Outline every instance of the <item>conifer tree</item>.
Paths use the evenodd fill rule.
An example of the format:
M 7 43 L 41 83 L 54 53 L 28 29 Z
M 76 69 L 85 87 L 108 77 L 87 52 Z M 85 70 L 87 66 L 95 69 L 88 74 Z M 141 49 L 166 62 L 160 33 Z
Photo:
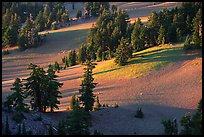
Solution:
M 88 112 L 92 110 L 94 103 L 94 97 L 93 90 L 95 87 L 97 83 L 95 83 L 93 82 L 94 78 L 92 76 L 92 71 L 95 66 L 95 63 L 91 63 L 93 62 L 87 60 L 85 64 L 86 66 L 86 68 L 84 68 L 85 72 L 83 76 L 82 84 L 80 85 L 81 87 L 81 89 L 79 89 L 79 93 L 82 95 L 79 97 L 79 99 L 82 103 L 82 105 L 85 111 Z
M 190 40 L 190 36 L 188 34 L 187 36 L 184 43 L 184 49 L 187 50 L 191 48 Z
M 120 44 L 117 49 L 116 52 L 116 54 L 115 63 L 121 66 L 125 65 L 129 57 L 130 59 L 132 56 L 132 48 L 129 43 L 128 40 L 122 37 L 120 43 Z
M 70 109 L 72 109 L 73 111 L 74 107 L 74 106 L 76 102 L 76 95 L 73 95 L 70 101 Z
M 193 40 L 194 44 L 199 46 L 200 44 L 201 46 L 202 40 L 201 42 L 202 32 L 202 9 L 199 9 L 197 13 L 196 14 L 195 18 L 193 20 L 193 37 L 192 42 Z
M 22 81 L 18 78 L 17 77 L 13 85 L 13 88 L 10 89 L 14 91 L 14 93 L 7 97 L 7 99 L 4 104 L 10 111 L 12 105 L 12 109 L 13 107 L 17 112 L 26 111 L 25 105 L 26 107 L 27 105 L 23 102 L 26 97 L 23 90 L 23 84 L 21 83 Z
M 31 74 L 30 72 L 30 78 L 29 76 L 26 80 L 25 78 L 26 83 L 24 85 L 26 90 L 25 90 L 34 102 L 33 104 L 34 110 L 38 110 L 37 109 L 41 112 L 43 111 L 43 107 L 42 102 L 43 94 L 46 87 L 46 72 L 43 70 L 44 69 L 36 65 L 31 63 L 28 67 L 28 70 L 32 70 Z
M 78 59 L 79 63 L 81 63 L 81 64 L 85 62 L 86 58 L 86 49 L 85 45 L 83 45 L 79 48 Z
M 100 46 L 97 51 L 97 59 L 95 60 L 100 61 L 102 60 L 102 48 Z
M 50 109 L 50 112 L 53 112 L 54 110 L 54 108 L 59 109 L 58 105 L 56 104 L 60 104 L 60 101 L 57 99 L 62 97 L 61 95 L 60 97 L 61 92 L 59 91 L 59 87 L 60 87 L 64 84 L 59 82 L 58 82 L 56 78 L 59 76 L 55 75 L 55 72 L 51 66 L 48 67 L 45 83 L 46 81 L 46 85 L 43 96 L 43 102 L 42 100 L 43 104 L 42 104 L 44 107 L 44 112 L 45 112 L 47 107 L 51 108 Z
M 162 44 L 162 46 L 165 42 L 165 31 L 163 26 L 161 24 L 161 26 L 158 33 L 159 34 L 158 37 L 157 43 L 158 45 Z
M 96 107 L 99 108 L 101 107 L 101 104 L 100 104 L 98 96 L 96 98 Z

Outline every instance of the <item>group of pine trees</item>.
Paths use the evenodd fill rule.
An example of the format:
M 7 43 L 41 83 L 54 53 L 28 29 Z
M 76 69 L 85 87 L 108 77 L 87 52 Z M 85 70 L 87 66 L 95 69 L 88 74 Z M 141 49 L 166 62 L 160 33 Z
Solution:
M 43 4 L 36 3 L 33 5 L 29 3 L 28 4 L 24 4 L 20 2 L 3 2 L 2 19 L 2 47 L 9 47 L 13 45 L 18 45 L 20 50 L 24 50 L 29 47 L 36 46 L 40 44 L 42 40 L 38 34 L 38 32 L 42 31 L 46 29 L 50 29 L 52 27 L 52 23 L 54 22 L 61 23 L 59 22 L 65 23 L 69 21 L 69 15 L 68 10 L 66 10 L 62 3 L 59 2 L 55 3 L 51 2 L 47 2 L 43 8 Z
M 13 110 L 13 109 L 17 112 L 23 112 L 27 110 L 28 109 L 27 104 L 24 103 L 25 98 L 30 98 L 30 102 L 32 110 L 37 110 L 41 112 L 46 112 L 47 109 L 50 108 L 50 111 L 53 112 L 55 108 L 58 109 L 58 104 L 60 104 L 59 100 L 61 92 L 60 93 L 59 89 L 63 84 L 58 82 L 56 79 L 58 75 L 55 75 L 55 72 L 51 66 L 50 64 L 47 71 L 46 71 L 42 68 L 36 65 L 31 63 L 27 69 L 31 70 L 30 77 L 27 78 L 22 80 L 20 78 L 16 78 L 16 79 L 13 85 L 15 87 L 10 89 L 14 91 L 14 93 L 10 95 L 9 95 L 4 103 L 4 106 L 9 110 Z
M 128 41 L 126 45 L 130 47 L 134 51 L 138 51 L 150 46 L 154 46 L 171 42 L 178 42 L 183 41 L 183 36 L 189 35 L 193 35 L 192 42 L 200 47 L 202 44 L 201 39 L 202 41 L 202 2 L 196 2 L 195 3 L 189 2 L 183 2 L 180 8 L 174 8 L 171 10 L 164 9 L 157 13 L 153 11 L 150 15 L 147 25 L 144 25 L 139 18 L 132 24 L 128 22 L 129 17 L 126 12 L 119 9 L 114 5 L 110 8 L 104 8 L 100 14 L 96 22 L 96 25 L 91 28 L 88 35 L 87 42 L 80 47 L 80 53 L 79 58 L 80 62 L 84 62 L 87 59 L 95 61 L 99 61 L 109 59 L 113 57 L 120 56 L 121 52 L 117 52 L 121 47 L 121 41 L 125 39 Z M 89 7 L 91 7 L 91 3 L 85 3 L 87 11 L 91 11 Z M 125 58 L 121 58 L 121 64 L 125 64 L 124 59 Z M 115 62 L 119 62 L 116 58 Z
M 202 98 L 198 104 L 197 110 L 194 115 L 191 116 L 191 114 L 189 112 L 185 113 L 183 117 L 182 117 L 180 121 L 179 121 L 182 128 L 181 131 L 178 131 L 178 124 L 175 118 L 173 121 L 169 120 L 166 120 L 162 121 L 162 123 L 164 126 L 164 128 L 165 134 L 170 135 L 202 135 Z
M 61 135 L 89 135 L 90 133 L 89 129 L 91 125 L 91 115 L 88 113 L 93 110 L 95 100 L 97 100 L 99 102 L 98 96 L 96 99 L 96 97 L 93 93 L 93 89 L 94 89 L 97 83 L 93 83 L 94 79 L 92 76 L 92 70 L 95 66 L 95 63 L 90 62 L 92 61 L 87 60 L 85 63 L 86 68 L 84 68 L 85 71 L 83 77 L 82 83 L 80 86 L 82 87 L 79 90 L 80 95 L 79 96 L 73 95 L 70 103 L 70 107 L 72 110 L 70 114 L 63 120 L 59 122 L 58 127 L 58 134 Z

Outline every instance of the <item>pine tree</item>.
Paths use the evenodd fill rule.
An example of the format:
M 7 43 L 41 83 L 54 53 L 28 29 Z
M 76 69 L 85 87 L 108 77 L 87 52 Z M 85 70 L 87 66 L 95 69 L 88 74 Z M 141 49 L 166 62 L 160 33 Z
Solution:
M 59 74 L 60 67 L 57 61 L 55 61 L 54 67 L 54 71 L 57 71 Z
M 158 33 L 159 34 L 158 37 L 157 43 L 158 45 L 163 44 L 161 45 L 165 44 L 165 33 L 164 35 L 165 31 L 165 30 L 163 26 L 161 24 L 161 26 Z
M 100 61 L 102 60 L 102 48 L 100 46 L 97 51 L 97 59 L 95 60 Z
M 85 62 L 86 58 L 86 49 L 85 45 L 83 45 L 79 48 L 78 59 L 79 63 L 81 63 L 81 64 Z
M 191 117 L 190 113 L 185 113 L 184 117 L 182 118 L 180 122 L 181 124 L 181 126 L 185 127 L 181 130 L 181 134 L 186 135 L 191 135 L 192 133 L 192 129 L 191 128 L 192 124 L 191 121 Z
M 70 116 L 68 117 L 66 121 L 67 121 L 67 125 L 66 128 L 67 126 L 67 131 L 66 135 L 88 135 L 90 134 L 89 129 L 90 125 L 91 127 L 91 123 L 90 119 L 91 117 L 89 113 L 82 109 L 76 109 L 78 110 L 74 110 L 70 112 Z
M 17 112 L 26 111 L 25 105 L 26 107 L 27 105 L 23 102 L 25 98 L 26 98 L 24 93 L 23 90 L 23 84 L 22 84 L 20 79 L 18 78 L 17 77 L 13 85 L 14 87 L 10 89 L 14 91 L 15 91 L 15 92 L 7 97 L 7 99 L 4 104 L 8 109 L 9 110 L 11 110 L 11 108 L 14 108 Z
M 22 51 L 26 49 L 27 40 L 27 36 L 26 38 L 25 34 L 19 34 L 18 37 L 18 47 L 20 51 Z
M 74 107 L 74 106 L 76 102 L 76 95 L 73 95 L 70 101 L 70 109 L 72 109 L 73 111 Z
M 131 43 L 134 48 L 135 51 L 139 51 L 141 48 L 142 50 L 142 48 L 144 44 L 143 40 L 144 41 L 143 37 L 145 36 L 141 36 L 145 34 L 142 34 L 142 32 L 143 31 L 142 28 L 143 27 L 141 21 L 141 20 L 139 17 L 138 19 L 135 23 L 131 36 Z
M 176 29 L 177 41 L 182 42 L 182 38 L 181 31 L 179 28 Z
M 46 87 L 46 72 L 43 70 L 44 69 L 36 65 L 31 63 L 28 67 L 28 70 L 32 70 L 31 74 L 30 72 L 30 78 L 29 76 L 26 80 L 25 78 L 26 83 L 23 85 L 25 85 L 25 89 L 29 96 L 31 96 L 31 100 L 35 101 L 30 105 L 33 106 L 34 110 L 38 110 L 37 109 L 41 112 L 43 111 L 43 107 L 42 102 L 43 94 Z
M 120 43 L 120 44 L 117 49 L 116 51 L 116 55 L 115 62 L 116 63 L 121 66 L 125 65 L 128 59 L 128 58 L 132 57 L 132 48 L 129 43 L 128 40 L 122 37 Z
M 14 87 L 10 89 L 14 91 L 16 91 L 12 94 L 14 99 L 13 102 L 14 100 L 13 108 L 18 112 L 24 111 L 26 110 L 25 106 L 27 105 L 23 102 L 26 97 L 23 90 L 23 84 L 20 82 L 22 82 L 21 79 L 17 78 L 16 79 L 13 85 Z
M 93 83 L 94 78 L 92 76 L 92 70 L 95 66 L 95 63 L 91 63 L 93 62 L 87 60 L 85 64 L 86 66 L 86 68 L 84 68 L 85 72 L 83 76 L 82 84 L 80 85 L 81 87 L 81 89 L 79 89 L 79 93 L 82 95 L 79 97 L 79 99 L 82 103 L 82 105 L 85 111 L 88 112 L 92 110 L 94 103 L 94 97 L 93 90 L 95 87 L 97 83 Z
M 190 36 L 188 34 L 187 36 L 184 43 L 184 49 L 187 50 L 191 48 L 190 40 Z
M 202 42 L 201 40 L 202 34 L 202 9 L 199 9 L 197 13 L 196 14 L 195 18 L 193 20 L 193 37 L 192 41 L 193 41 L 195 45 L 200 46 Z
M 46 88 L 45 89 L 43 98 L 43 102 L 45 102 L 45 104 L 43 104 L 44 108 L 44 112 L 45 112 L 47 107 L 50 107 L 50 112 L 51 112 L 55 111 L 53 110 L 54 108 L 59 109 L 58 105 L 56 104 L 60 104 L 60 101 L 57 99 L 62 97 L 61 95 L 60 97 L 61 92 L 59 91 L 59 87 L 60 87 L 64 84 L 59 82 L 55 78 L 59 77 L 56 74 L 55 76 L 55 72 L 52 67 L 49 67 L 47 71 L 46 80 L 45 79 L 46 84 Z
M 96 107 L 99 109 L 101 106 L 101 104 L 100 104 L 98 96 L 96 98 Z

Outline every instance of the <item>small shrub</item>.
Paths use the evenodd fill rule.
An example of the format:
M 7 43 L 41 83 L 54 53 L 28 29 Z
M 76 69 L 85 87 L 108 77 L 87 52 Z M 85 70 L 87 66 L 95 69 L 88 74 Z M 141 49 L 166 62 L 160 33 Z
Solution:
M 190 36 L 188 35 L 185 40 L 184 45 L 184 50 L 188 50 L 191 49 L 190 38 Z
M 100 109 L 101 105 L 99 101 L 98 95 L 96 98 L 96 108 L 99 109 Z
M 163 120 L 162 123 L 164 127 L 165 134 L 168 135 L 177 135 L 178 133 L 177 123 L 175 119 L 174 121 L 168 120 Z
M 27 118 L 22 114 L 23 113 L 17 112 L 17 114 L 16 112 L 12 118 L 12 119 L 18 123 L 20 123 L 25 119 Z
M 33 119 L 35 121 L 42 121 L 42 118 L 41 113 L 39 116 Z
M 141 108 L 138 108 L 138 109 L 135 116 L 137 118 L 143 118 L 144 116 L 144 115 Z
M 119 107 L 120 106 L 116 103 L 111 106 L 115 108 Z

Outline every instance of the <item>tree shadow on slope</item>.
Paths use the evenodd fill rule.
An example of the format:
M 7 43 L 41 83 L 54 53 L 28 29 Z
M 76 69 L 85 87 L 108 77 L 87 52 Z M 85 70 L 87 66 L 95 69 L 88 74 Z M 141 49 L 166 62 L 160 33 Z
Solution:
M 190 60 L 196 57 L 201 57 L 202 54 L 197 50 L 187 51 L 183 50 L 183 48 L 181 47 L 174 47 L 170 49 L 168 48 L 166 48 L 152 51 L 142 52 L 144 53 L 135 54 L 134 56 L 128 64 L 137 64 L 142 63 L 159 62 L 174 62 L 186 60 Z
M 111 69 L 99 72 L 94 73 L 93 75 L 103 74 L 109 72 L 110 72 L 121 69 L 122 68 L 115 68 Z

